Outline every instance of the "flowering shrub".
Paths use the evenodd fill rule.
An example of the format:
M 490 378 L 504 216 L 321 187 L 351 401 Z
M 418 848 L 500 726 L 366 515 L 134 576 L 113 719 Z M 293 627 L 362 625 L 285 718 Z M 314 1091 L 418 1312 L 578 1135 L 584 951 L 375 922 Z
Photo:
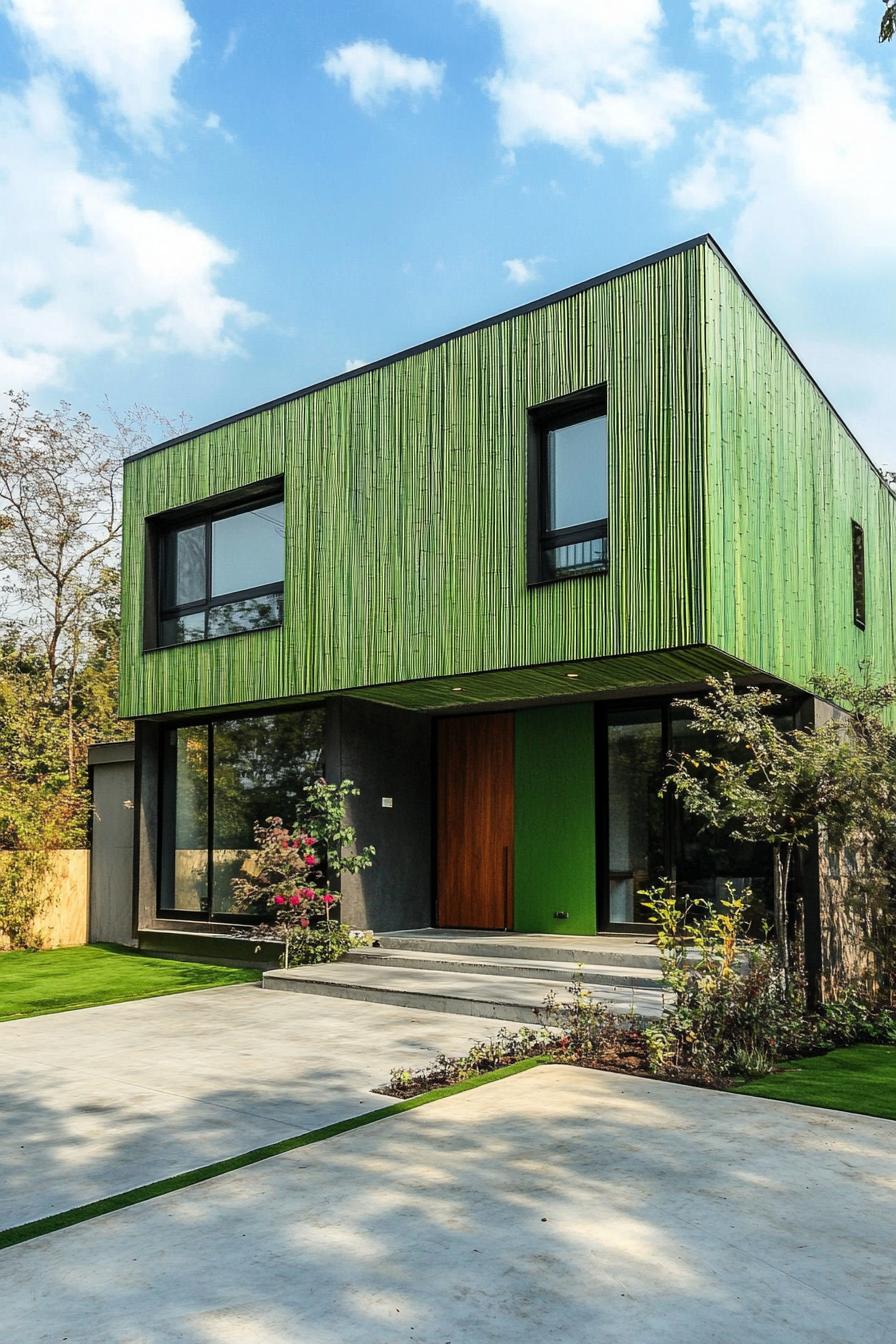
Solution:
M 656 927 L 664 980 L 675 997 L 659 1020 L 645 1026 L 652 1070 L 662 1076 L 719 1084 L 732 1076 L 767 1073 L 776 1062 L 819 1048 L 818 1021 L 807 1013 L 804 987 L 797 974 L 785 977 L 777 948 L 747 938 L 750 892 L 737 893 L 729 886 L 727 896 L 717 907 L 706 901 L 687 901 L 663 886 L 646 894 L 645 904 Z
M 349 949 L 351 930 L 336 917 L 339 900 L 338 881 L 341 873 L 356 873 L 371 866 L 375 852 L 373 845 L 357 851 L 355 829 L 346 822 L 347 799 L 360 793 L 349 779 L 333 785 L 320 778 L 306 787 L 295 823 L 289 827 L 276 815 L 254 823 L 256 847 L 251 869 L 232 880 L 237 909 L 261 916 L 265 923 L 251 933 L 272 933 L 284 941 L 284 965 L 292 958 L 306 962 L 335 960 Z

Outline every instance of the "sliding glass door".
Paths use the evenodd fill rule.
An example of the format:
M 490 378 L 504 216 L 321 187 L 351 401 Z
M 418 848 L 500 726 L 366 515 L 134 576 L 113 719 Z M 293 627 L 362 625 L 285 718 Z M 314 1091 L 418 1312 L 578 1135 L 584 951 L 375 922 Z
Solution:
M 730 887 L 738 893 L 749 889 L 757 933 L 771 905 L 771 856 L 768 847 L 736 840 L 732 835 L 709 828 L 689 816 L 663 784 L 671 757 L 708 742 L 695 732 L 688 714 L 667 703 L 598 708 L 598 742 L 603 741 L 603 770 L 598 766 L 599 832 L 603 836 L 604 874 L 599 900 L 599 927 L 606 931 L 633 932 L 651 929 L 643 893 L 665 880 L 673 882 L 680 895 L 719 904 Z M 775 718 L 782 729 L 795 724 L 791 707 Z
M 238 717 L 169 729 L 164 733 L 161 780 L 161 847 L 159 913 L 188 918 L 244 918 L 254 913 L 236 908 L 232 892 L 233 879 L 251 867 L 254 846 L 253 823 L 275 814 L 291 825 L 304 787 L 323 772 L 324 709 L 318 707 L 272 714 Z

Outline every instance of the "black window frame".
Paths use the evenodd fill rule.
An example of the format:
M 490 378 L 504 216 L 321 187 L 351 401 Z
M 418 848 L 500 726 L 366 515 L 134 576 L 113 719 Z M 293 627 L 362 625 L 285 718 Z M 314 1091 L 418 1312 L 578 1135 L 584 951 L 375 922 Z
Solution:
M 607 416 L 607 385 L 602 384 L 529 408 L 528 415 L 527 583 L 530 588 L 605 573 L 609 570 L 609 517 L 562 529 L 549 529 L 548 524 L 549 493 L 547 475 L 548 435 L 550 431 L 567 427 L 589 419 Z M 604 543 L 602 558 L 590 565 L 567 573 L 550 572 L 546 558 L 547 552 L 561 546 L 602 539 Z M 609 484 L 609 435 L 607 445 L 607 471 Z
M 218 520 L 284 501 L 284 477 L 275 477 L 174 510 L 150 517 L 146 521 L 143 653 L 195 643 L 199 644 L 282 627 L 284 579 L 212 597 L 212 526 Z M 201 524 L 205 525 L 205 593 L 200 601 L 163 607 L 166 537 L 183 529 Z M 265 596 L 280 597 L 280 619 L 258 627 L 208 634 L 209 613 L 214 609 L 240 601 Z M 205 634 L 198 640 L 162 641 L 162 621 L 199 613 L 205 615 Z
M 157 781 L 158 826 L 156 832 L 156 919 L 252 927 L 266 921 L 264 915 L 247 912 L 215 912 L 211 909 L 215 824 L 215 728 L 217 724 L 259 717 L 275 717 L 297 712 L 318 711 L 323 713 L 321 776 L 327 778 L 327 759 L 329 752 L 330 719 L 327 700 L 315 700 L 292 705 L 261 707 L 173 720 L 162 725 L 159 741 L 159 765 Z M 178 908 L 171 903 L 173 870 L 165 852 L 166 843 L 175 836 L 177 793 L 176 773 L 172 768 L 173 760 L 165 734 L 184 728 L 204 729 L 206 738 L 207 764 L 206 799 L 206 842 L 205 847 L 209 909 L 196 911 Z M 331 886 L 339 879 L 331 878 Z
M 851 523 L 851 553 L 853 604 L 853 622 L 858 629 L 864 631 L 866 627 L 866 574 L 864 530 L 861 524 L 852 518 Z
M 595 773 L 597 881 L 596 926 L 599 933 L 643 934 L 656 928 L 651 922 L 610 922 L 611 871 L 609 863 L 610 845 L 611 801 L 608 764 L 609 722 L 611 714 L 626 714 L 641 710 L 658 712 L 660 723 L 660 767 L 665 777 L 671 768 L 676 748 L 674 731 L 676 719 L 691 717 L 676 707 L 676 696 L 667 694 L 623 697 L 595 702 Z M 664 788 L 662 797 L 664 877 L 675 891 L 680 880 L 679 863 L 684 816 L 683 809 L 673 790 Z M 800 711 L 806 699 L 796 694 L 788 694 L 780 687 L 781 702 L 773 716 L 792 717 L 794 729 L 801 724 Z M 757 850 L 764 853 L 766 849 L 771 863 L 771 851 L 762 841 L 756 841 Z M 797 869 L 793 879 L 798 883 L 802 877 Z

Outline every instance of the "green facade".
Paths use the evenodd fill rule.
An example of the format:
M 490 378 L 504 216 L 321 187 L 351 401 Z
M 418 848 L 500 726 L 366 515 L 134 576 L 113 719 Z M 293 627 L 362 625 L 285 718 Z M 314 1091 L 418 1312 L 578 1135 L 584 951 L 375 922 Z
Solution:
M 704 250 L 706 324 L 704 402 L 706 566 L 706 641 L 743 661 L 804 689 L 814 672 L 845 667 L 856 676 L 867 659 L 881 680 L 890 680 L 896 670 L 894 634 L 894 583 L 896 576 L 896 499 L 823 396 L 727 264 L 711 247 Z M 851 520 L 864 528 L 866 579 L 866 627 L 863 632 L 853 621 Z
M 514 928 L 521 932 L 596 933 L 596 836 L 594 710 L 590 703 L 518 711 L 515 717 L 515 793 Z M 568 918 L 555 918 L 562 911 Z
M 703 261 L 701 250 L 692 248 L 569 297 L 459 336 L 127 463 L 123 570 L 122 714 L 138 716 L 315 695 L 345 689 L 624 655 L 702 643 L 702 453 L 695 415 Z M 144 517 L 284 473 L 287 537 L 284 628 L 142 654 Z M 527 590 L 525 553 L 527 410 L 532 405 L 605 381 L 609 387 L 611 561 L 610 573 Z
M 892 614 L 896 499 L 711 240 L 699 240 L 681 250 L 276 404 L 130 461 L 126 468 L 122 630 L 121 713 L 138 717 L 301 699 L 342 692 L 421 710 L 693 682 L 710 673 L 759 671 L 806 689 L 813 673 L 870 660 L 887 677 L 896 663 Z M 287 531 L 284 627 L 142 653 L 145 517 L 283 474 Z M 528 407 L 603 382 L 608 386 L 610 571 L 533 588 L 526 585 L 526 471 Z M 868 621 L 863 633 L 852 622 L 850 519 L 865 527 Z

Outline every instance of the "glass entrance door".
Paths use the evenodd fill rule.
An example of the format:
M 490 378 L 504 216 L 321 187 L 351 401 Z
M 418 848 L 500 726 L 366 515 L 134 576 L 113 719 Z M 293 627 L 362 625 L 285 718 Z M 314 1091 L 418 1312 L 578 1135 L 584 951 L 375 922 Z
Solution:
M 607 713 L 606 763 L 607 840 L 606 849 L 609 870 L 601 924 L 612 932 L 639 929 L 649 925 L 641 893 L 658 882 L 666 870 L 666 851 L 665 799 L 660 796 L 663 771 L 663 717 L 660 708 L 635 709 Z
M 599 898 L 599 926 L 603 931 L 635 932 L 652 930 L 642 893 L 664 881 L 672 882 L 681 897 L 718 904 L 730 890 L 751 893 L 751 912 L 757 933 L 769 912 L 771 896 L 771 857 L 768 847 L 739 841 L 688 816 L 671 792 L 662 789 L 670 757 L 709 743 L 694 730 L 687 714 L 667 703 L 598 709 L 598 726 L 603 713 L 604 730 L 598 732 L 598 795 L 604 869 Z M 794 707 L 784 704 L 775 719 L 784 729 L 794 727 Z M 601 770 L 601 752 L 606 766 Z

